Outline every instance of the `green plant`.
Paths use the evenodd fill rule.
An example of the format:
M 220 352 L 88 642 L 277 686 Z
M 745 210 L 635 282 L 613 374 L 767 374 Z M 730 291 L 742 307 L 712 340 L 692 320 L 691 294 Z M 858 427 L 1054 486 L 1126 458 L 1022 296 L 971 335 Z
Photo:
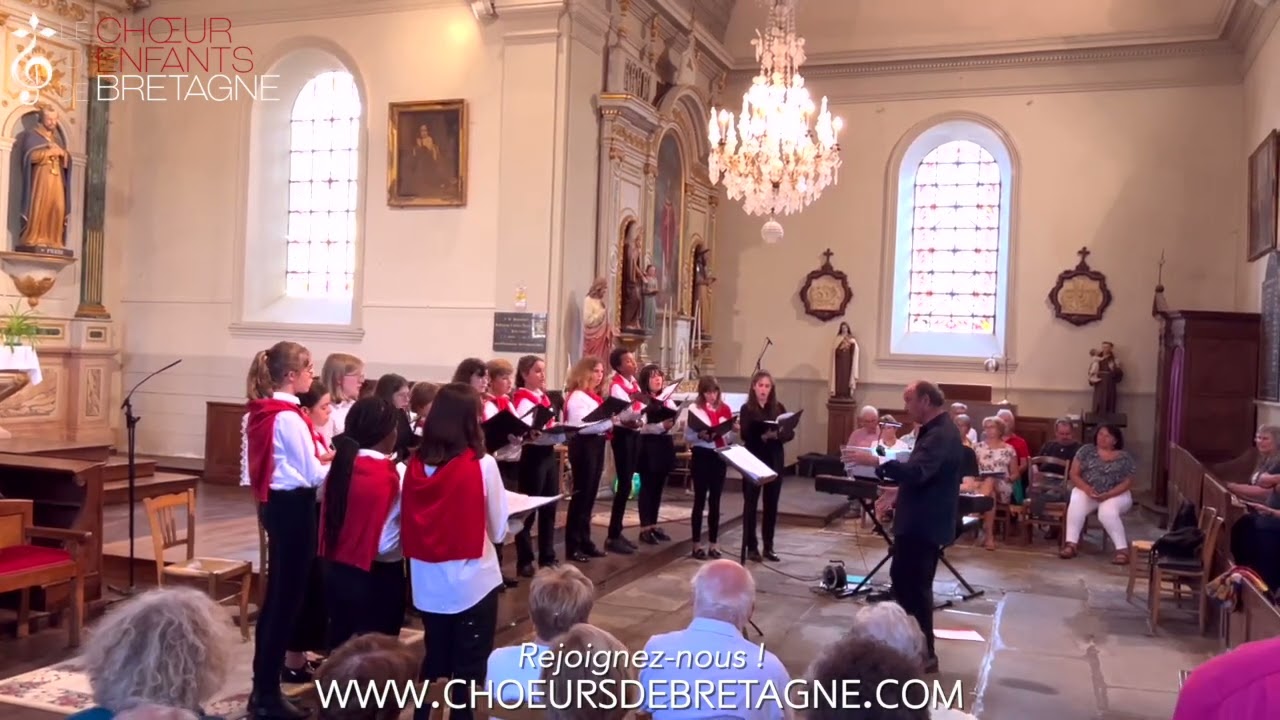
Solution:
M 4 346 L 12 350 L 21 344 L 34 345 L 39 335 L 39 326 L 34 317 L 34 311 L 20 309 L 19 303 L 15 302 L 7 315 L 0 319 L 0 337 Z

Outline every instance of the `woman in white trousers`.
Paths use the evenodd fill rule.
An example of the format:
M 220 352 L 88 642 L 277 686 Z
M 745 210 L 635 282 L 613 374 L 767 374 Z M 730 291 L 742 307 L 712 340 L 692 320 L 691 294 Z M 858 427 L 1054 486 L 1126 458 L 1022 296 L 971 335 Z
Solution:
M 1068 503 L 1065 544 L 1060 557 L 1071 558 L 1076 557 L 1078 541 L 1088 516 L 1095 512 L 1116 549 L 1113 563 L 1119 565 L 1128 564 L 1127 542 L 1122 517 L 1133 505 L 1131 489 L 1137 463 L 1125 449 L 1122 431 L 1117 426 L 1103 425 L 1098 428 L 1094 443 L 1082 446 L 1071 465 L 1070 476 L 1073 487 Z

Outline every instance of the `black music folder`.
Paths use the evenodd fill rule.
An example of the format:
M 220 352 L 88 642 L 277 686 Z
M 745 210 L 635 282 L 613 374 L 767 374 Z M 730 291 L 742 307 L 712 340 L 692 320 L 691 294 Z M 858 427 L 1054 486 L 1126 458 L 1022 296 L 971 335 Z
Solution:
M 794 432 L 799 422 L 804 411 L 802 409 L 795 412 L 781 414 L 774 421 L 763 421 L 763 424 L 770 430 L 788 430 Z
M 557 415 L 561 415 L 566 403 L 566 399 L 565 395 L 562 391 L 548 390 L 544 392 L 551 401 L 553 412 Z
M 587 415 L 581 421 L 583 425 L 588 425 L 610 419 L 628 410 L 632 406 L 632 401 L 619 399 L 614 397 L 607 397 L 598 408 Z
M 675 418 L 679 415 L 679 410 L 670 408 L 663 403 L 653 400 L 643 411 L 645 418 L 645 422 L 652 425 L 662 423 Z
M 534 429 L 540 429 L 546 426 L 555 416 L 555 411 L 551 408 L 540 405 L 535 405 L 522 416 L 519 418 Z
M 757 485 L 764 484 L 777 479 L 778 475 L 774 470 L 744 447 L 739 445 L 734 445 L 717 451 L 726 462 L 740 473 L 743 478 Z
M 697 415 L 691 412 L 688 416 L 688 426 L 698 433 L 710 433 L 713 438 L 717 438 L 722 437 L 732 431 L 734 423 L 731 420 L 722 422 L 714 426 L 710 426 Z
M 481 428 L 485 436 L 485 445 L 489 453 L 493 453 L 511 444 L 510 436 L 523 437 L 531 431 L 530 427 L 522 420 L 508 410 L 503 410 L 481 424 Z

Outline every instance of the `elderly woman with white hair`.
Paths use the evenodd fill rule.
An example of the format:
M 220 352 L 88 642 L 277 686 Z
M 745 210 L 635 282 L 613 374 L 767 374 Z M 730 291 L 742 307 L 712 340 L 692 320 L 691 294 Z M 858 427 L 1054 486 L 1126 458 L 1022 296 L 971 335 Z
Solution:
M 72 720 L 108 720 L 125 715 L 151 715 L 156 707 L 184 710 L 204 717 L 202 706 L 222 688 L 228 675 L 234 632 L 229 617 L 211 598 L 195 589 L 177 587 L 152 590 L 125 602 L 110 612 L 93 628 L 82 657 L 97 706 L 72 715 Z
M 868 405 L 861 408 L 857 417 L 857 427 L 851 434 L 846 443 L 847 447 L 864 448 L 873 447 L 880 437 L 880 412 L 873 406 Z

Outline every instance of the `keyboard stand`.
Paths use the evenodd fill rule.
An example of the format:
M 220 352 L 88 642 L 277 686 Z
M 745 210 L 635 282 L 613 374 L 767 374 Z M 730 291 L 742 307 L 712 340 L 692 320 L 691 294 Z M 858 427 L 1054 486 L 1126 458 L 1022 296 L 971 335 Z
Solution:
M 891 537 L 880 521 L 875 511 L 875 501 L 867 498 L 857 497 L 858 501 L 861 505 L 865 514 L 870 517 L 873 524 L 873 531 L 885 540 L 887 547 L 886 555 L 854 586 L 832 591 L 832 595 L 837 598 L 843 598 L 854 597 L 864 592 L 871 593 L 870 581 L 892 558 L 894 553 L 894 544 Z

